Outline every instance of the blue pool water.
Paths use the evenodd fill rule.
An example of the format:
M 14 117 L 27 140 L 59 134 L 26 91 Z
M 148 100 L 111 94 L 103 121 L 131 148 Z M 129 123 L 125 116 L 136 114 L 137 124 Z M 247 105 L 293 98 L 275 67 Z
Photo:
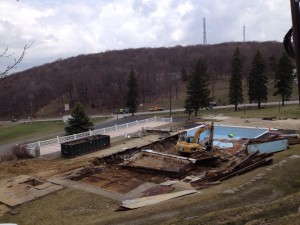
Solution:
M 268 129 L 264 128 L 252 128 L 244 127 L 224 126 L 216 126 L 215 124 L 214 131 L 214 139 L 234 139 L 236 140 L 242 138 L 256 138 L 260 136 L 268 131 Z M 195 132 L 199 127 L 198 125 L 197 127 L 187 130 L 187 135 L 192 136 L 193 136 Z M 201 141 L 204 137 L 208 137 L 208 131 L 206 131 L 200 135 L 200 139 Z

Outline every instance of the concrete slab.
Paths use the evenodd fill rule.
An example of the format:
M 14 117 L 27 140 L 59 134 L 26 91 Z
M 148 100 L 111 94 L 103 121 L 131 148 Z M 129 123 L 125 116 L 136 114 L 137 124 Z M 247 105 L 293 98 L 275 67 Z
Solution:
M 187 190 L 183 191 L 165 194 L 152 196 L 148 197 L 144 197 L 135 199 L 122 201 L 122 207 L 130 209 L 140 208 L 141 207 L 150 205 L 154 204 L 171 199 L 190 194 L 197 193 L 197 191 L 193 190 Z
M 43 196 L 54 192 L 59 190 L 63 188 L 62 186 L 42 181 L 26 175 L 16 177 L 13 179 L 2 180 L 0 183 L 0 201 L 8 206 L 13 207 Z

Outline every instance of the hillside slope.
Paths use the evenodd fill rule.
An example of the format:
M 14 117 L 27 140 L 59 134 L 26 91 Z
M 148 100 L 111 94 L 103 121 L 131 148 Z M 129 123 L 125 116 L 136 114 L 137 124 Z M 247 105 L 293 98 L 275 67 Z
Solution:
M 268 67 L 268 73 L 274 72 L 274 66 L 283 52 L 283 45 L 278 42 L 254 42 L 236 43 L 232 42 L 212 45 L 178 46 L 170 48 L 148 48 L 130 49 L 78 56 L 60 60 L 8 76 L 0 82 L 0 118 L 7 118 L 11 116 L 33 116 L 42 108 L 50 104 L 55 105 L 54 114 L 62 113 L 64 103 L 68 103 L 72 106 L 75 102 L 79 101 L 87 108 L 99 112 L 111 111 L 119 107 L 124 107 L 126 92 L 125 82 L 131 69 L 135 70 L 138 78 L 140 95 L 140 103 L 147 104 L 153 104 L 159 99 L 168 99 L 170 86 L 172 90 L 172 99 L 181 101 L 184 97 L 185 87 L 180 78 L 180 74 L 183 67 L 189 72 L 197 59 L 201 58 L 206 61 L 212 82 L 226 78 L 229 74 L 231 58 L 236 47 L 240 48 L 243 59 L 243 74 L 245 78 L 248 74 L 252 58 L 259 48 Z

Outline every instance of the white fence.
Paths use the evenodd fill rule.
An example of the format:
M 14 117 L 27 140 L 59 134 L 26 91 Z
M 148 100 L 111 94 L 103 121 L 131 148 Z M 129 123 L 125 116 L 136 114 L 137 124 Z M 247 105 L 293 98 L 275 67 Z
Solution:
M 40 149 L 40 147 L 49 145 L 54 144 L 59 144 L 75 140 L 80 139 L 91 136 L 96 135 L 109 133 L 110 132 L 128 128 L 134 126 L 148 123 L 153 122 L 159 122 L 172 123 L 172 117 L 170 118 L 166 118 L 154 117 L 148 119 L 136 121 L 128 123 L 100 129 L 87 131 L 87 132 L 66 136 L 61 137 L 57 137 L 52 139 L 30 143 L 26 145 L 29 150 L 35 150 L 38 146 Z

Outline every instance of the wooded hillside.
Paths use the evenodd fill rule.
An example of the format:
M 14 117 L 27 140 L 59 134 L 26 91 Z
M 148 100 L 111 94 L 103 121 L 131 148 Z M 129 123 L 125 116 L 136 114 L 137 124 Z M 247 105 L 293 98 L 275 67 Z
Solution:
M 126 88 L 125 83 L 130 70 L 134 70 L 137 76 L 139 88 L 139 102 L 145 104 L 153 104 L 159 99 L 168 98 L 171 89 L 173 99 L 181 99 L 185 92 L 185 84 L 181 81 L 180 74 L 183 66 L 189 74 L 193 64 L 200 58 L 206 61 L 211 80 L 221 80 L 229 76 L 231 59 L 236 47 L 240 48 L 243 64 L 243 77 L 248 76 L 251 61 L 257 49 L 260 50 L 268 67 L 268 74 L 274 71 L 276 62 L 284 50 L 281 42 L 248 42 L 244 43 L 225 43 L 213 45 L 177 46 L 170 48 L 150 48 L 130 49 L 78 56 L 57 61 L 11 75 L 1 80 L 0 85 L 0 118 L 28 116 L 34 116 L 41 108 L 54 102 L 59 105 L 54 111 L 55 115 L 63 114 L 63 103 L 68 103 L 72 106 L 79 100 L 85 107 L 98 113 L 107 112 L 112 112 L 117 108 L 125 106 Z

